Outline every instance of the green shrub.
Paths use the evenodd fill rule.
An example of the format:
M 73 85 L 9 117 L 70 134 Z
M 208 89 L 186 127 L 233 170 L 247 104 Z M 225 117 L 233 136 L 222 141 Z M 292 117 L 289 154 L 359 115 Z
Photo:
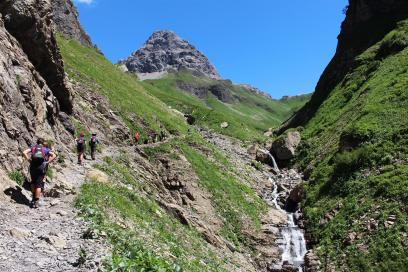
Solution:
M 336 155 L 334 161 L 334 175 L 338 177 L 341 176 L 350 176 L 354 172 L 359 169 L 370 166 L 372 158 L 372 153 L 373 149 L 369 146 L 364 146 L 348 152 L 347 151 Z
M 12 171 L 8 173 L 8 177 L 12 180 L 16 182 L 19 186 L 22 186 L 24 184 L 25 178 L 23 174 L 19 171 Z

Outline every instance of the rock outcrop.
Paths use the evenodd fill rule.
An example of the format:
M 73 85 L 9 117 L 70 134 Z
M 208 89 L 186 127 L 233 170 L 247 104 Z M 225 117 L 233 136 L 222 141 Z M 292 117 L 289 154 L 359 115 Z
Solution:
M 296 149 L 300 143 L 301 139 L 300 133 L 297 131 L 291 131 L 286 134 L 286 135 L 279 138 L 273 142 L 272 147 L 272 152 L 276 157 L 279 160 L 287 160 L 292 159 L 295 155 Z
M 0 164 L 6 171 L 10 171 L 24 167 L 22 157 L 18 155 L 29 145 L 36 136 L 44 137 L 55 142 L 68 135 L 63 129 L 58 120 L 58 102 L 53 92 L 48 86 L 46 81 L 37 71 L 24 52 L 20 47 L 20 43 L 6 30 L 5 25 L 0 16 L 0 122 L 0 145 L 5 148 L 0 149 Z
M 6 31 L 16 38 L 31 62 L 35 68 L 41 75 L 45 79 L 46 83 L 58 101 L 61 110 L 71 114 L 73 106 L 71 93 L 65 73 L 62 58 L 54 34 L 51 9 L 51 3 L 47 0 L 38 1 L 30 0 L 16 0 L 14 1 L 6 0 L 1 2 L 0 7 L 0 12 L 3 16 L 4 24 Z
M 317 110 L 330 94 L 334 87 L 341 82 L 348 72 L 358 65 L 356 57 L 373 45 L 380 41 L 388 32 L 395 28 L 398 22 L 408 17 L 408 2 L 405 0 L 349 0 L 349 5 L 347 9 L 346 16 L 341 28 L 341 32 L 338 38 L 338 44 L 335 56 L 331 61 L 323 73 L 316 87 L 315 92 L 310 100 L 279 132 L 284 132 L 287 128 L 301 126 L 308 122 L 315 114 Z
M 52 3 L 53 19 L 55 23 L 57 31 L 61 33 L 67 37 L 79 41 L 83 45 L 89 47 L 93 46 L 91 39 L 85 31 L 79 22 L 77 9 L 76 9 L 71 0 L 53 0 Z
M 145 74 L 165 72 L 174 70 L 177 71 L 184 69 L 192 70 L 210 78 L 219 79 L 220 77 L 214 66 L 210 62 L 207 57 L 188 42 L 182 39 L 173 32 L 171 31 L 159 31 L 152 34 L 143 47 L 135 52 L 126 60 L 120 62 L 121 65 L 126 67 L 128 71 L 141 74 Z
M 262 96 L 267 99 L 272 99 L 272 96 L 268 93 L 265 92 L 261 90 L 260 89 L 248 84 L 238 84 L 237 86 L 244 88 L 246 91 Z

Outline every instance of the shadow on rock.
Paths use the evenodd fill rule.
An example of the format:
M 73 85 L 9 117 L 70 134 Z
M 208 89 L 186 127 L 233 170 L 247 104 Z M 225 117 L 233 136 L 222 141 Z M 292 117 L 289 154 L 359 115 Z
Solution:
M 13 187 L 11 187 L 5 190 L 4 193 L 9 196 L 13 200 L 17 203 L 22 205 L 26 205 L 29 206 L 30 202 L 28 198 L 23 194 L 22 190 L 23 190 L 20 186 Z

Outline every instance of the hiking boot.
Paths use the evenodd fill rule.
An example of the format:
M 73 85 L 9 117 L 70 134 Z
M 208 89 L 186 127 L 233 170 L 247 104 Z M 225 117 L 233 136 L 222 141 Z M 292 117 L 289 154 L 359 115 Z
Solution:
M 30 207 L 33 209 L 38 209 L 40 207 L 39 202 L 39 200 L 32 200 L 30 204 Z

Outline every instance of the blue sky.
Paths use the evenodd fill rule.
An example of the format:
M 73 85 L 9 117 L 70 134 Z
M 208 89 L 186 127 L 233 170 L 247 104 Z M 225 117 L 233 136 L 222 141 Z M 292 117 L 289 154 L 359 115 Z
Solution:
M 172 30 L 202 51 L 217 68 L 222 77 L 237 83 L 248 83 L 270 93 L 273 97 L 278 98 L 284 95 L 293 95 L 313 91 L 322 72 L 334 54 L 341 23 L 344 18 L 342 11 L 347 4 L 348 0 L 176 0 L 157 0 L 153 1 L 139 0 L 75 0 L 82 23 L 92 39 L 109 59 L 115 63 L 120 59 L 125 58 L 142 45 L 153 31 L 165 29 Z

